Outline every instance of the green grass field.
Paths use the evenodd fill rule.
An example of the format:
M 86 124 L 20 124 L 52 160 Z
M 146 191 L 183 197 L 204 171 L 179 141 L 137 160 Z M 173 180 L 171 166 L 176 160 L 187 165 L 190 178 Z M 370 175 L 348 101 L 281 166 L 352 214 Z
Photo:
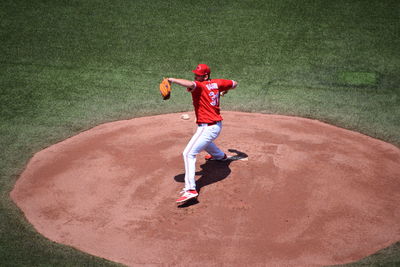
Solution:
M 156 114 L 185 111 L 192 109 L 190 96 L 177 87 L 169 101 L 162 101 L 157 89 L 162 77 L 174 77 L 192 79 L 191 69 L 199 63 L 208 63 L 212 69 L 212 76 L 237 80 L 241 86 L 223 99 L 222 109 L 230 110 L 293 115 L 316 119 L 359 132 L 400 146 L 400 2 L 387 0 L 355 1 L 290 0 L 272 1 L 250 0 L 192 1 L 131 1 L 125 0 L 107 1 L 91 0 L 17 1 L 3 0 L 0 12 L 1 53 L 0 74 L 0 266 L 117 266 L 111 263 L 51 242 L 37 234 L 10 199 L 9 193 L 28 160 L 41 149 L 104 122 Z M 398 243 L 350 266 L 400 266 L 400 244 Z

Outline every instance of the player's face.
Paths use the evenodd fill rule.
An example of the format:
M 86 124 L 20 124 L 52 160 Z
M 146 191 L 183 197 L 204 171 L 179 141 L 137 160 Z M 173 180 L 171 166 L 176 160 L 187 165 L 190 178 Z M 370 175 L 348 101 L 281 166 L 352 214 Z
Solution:
M 195 80 L 201 82 L 207 80 L 208 76 L 209 75 L 199 75 L 195 74 Z

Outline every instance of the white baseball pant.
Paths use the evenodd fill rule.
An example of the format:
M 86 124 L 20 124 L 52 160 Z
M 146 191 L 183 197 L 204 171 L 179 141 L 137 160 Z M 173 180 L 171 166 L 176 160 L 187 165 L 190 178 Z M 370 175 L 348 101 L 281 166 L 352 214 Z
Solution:
M 191 139 L 184 150 L 183 155 L 185 167 L 185 186 L 184 190 L 195 190 L 196 188 L 195 174 L 196 164 L 196 155 L 204 150 L 211 155 L 217 159 L 224 157 L 224 152 L 219 149 L 213 142 L 219 135 L 222 129 L 222 122 L 217 122 L 216 124 L 212 125 L 203 124 L 199 125 L 196 132 Z

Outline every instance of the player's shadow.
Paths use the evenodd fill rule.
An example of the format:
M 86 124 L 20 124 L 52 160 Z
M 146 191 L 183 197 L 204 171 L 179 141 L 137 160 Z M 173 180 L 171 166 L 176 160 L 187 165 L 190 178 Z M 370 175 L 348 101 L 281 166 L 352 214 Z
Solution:
M 207 186 L 214 183 L 218 182 L 228 177 L 231 172 L 230 165 L 233 161 L 240 160 L 249 157 L 246 153 L 233 149 L 228 149 L 229 152 L 237 154 L 229 157 L 226 161 L 217 161 L 207 160 L 204 164 L 200 165 L 201 171 L 196 172 L 196 176 L 200 175 L 200 177 L 196 182 L 196 188 L 199 193 L 203 187 Z M 199 203 L 197 199 L 198 198 L 194 198 L 178 206 L 178 207 L 182 208 L 197 204 Z M 184 183 L 185 173 L 174 176 L 174 180 L 178 182 Z

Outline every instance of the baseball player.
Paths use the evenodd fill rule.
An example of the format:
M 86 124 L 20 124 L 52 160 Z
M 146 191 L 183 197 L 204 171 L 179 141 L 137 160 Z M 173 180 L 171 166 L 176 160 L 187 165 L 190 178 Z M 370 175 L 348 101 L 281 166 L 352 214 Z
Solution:
M 185 188 L 181 191 L 181 195 L 175 202 L 182 203 L 190 199 L 198 197 L 198 193 L 196 189 L 195 174 L 196 155 L 205 150 L 209 155 L 205 156 L 207 160 L 226 160 L 228 156 L 214 144 L 214 140 L 218 137 L 222 128 L 222 118 L 220 114 L 220 96 L 226 94 L 228 90 L 236 88 L 238 84 L 237 81 L 221 79 L 211 79 L 210 75 L 211 73 L 209 66 L 205 64 L 199 64 L 193 72 L 195 76 L 193 81 L 183 79 L 167 78 L 171 84 L 174 83 L 187 88 L 187 91 L 191 93 L 196 117 L 196 122 L 198 126 L 197 130 L 187 145 L 183 152 L 183 156 L 185 167 Z

